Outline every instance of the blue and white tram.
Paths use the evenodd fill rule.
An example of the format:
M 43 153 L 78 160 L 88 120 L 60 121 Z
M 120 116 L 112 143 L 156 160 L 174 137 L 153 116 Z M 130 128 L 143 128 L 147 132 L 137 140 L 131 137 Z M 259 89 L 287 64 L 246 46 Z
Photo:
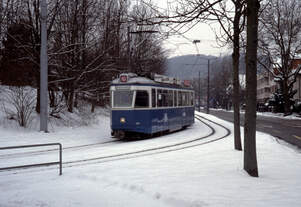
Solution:
M 129 137 L 134 134 L 151 135 L 161 132 L 169 132 L 181 129 L 193 124 L 194 122 L 194 93 L 193 89 L 182 82 L 176 79 L 161 75 L 153 74 L 152 78 L 140 77 L 133 73 L 119 74 L 119 78 L 112 81 L 110 88 L 111 104 L 111 128 L 113 136 L 119 138 Z

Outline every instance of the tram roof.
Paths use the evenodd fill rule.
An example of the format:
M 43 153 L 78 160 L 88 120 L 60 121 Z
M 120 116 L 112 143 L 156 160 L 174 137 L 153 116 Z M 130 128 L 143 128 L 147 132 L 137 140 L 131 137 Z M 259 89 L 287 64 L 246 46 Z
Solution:
M 158 84 L 158 83 L 152 80 L 145 77 L 141 77 L 137 76 L 138 77 L 133 77 L 129 78 L 126 82 L 122 82 L 121 83 L 120 78 L 114 79 L 112 82 L 112 84 L 131 84 L 135 83 L 140 84 Z
M 135 75 L 137 76 L 132 75 L 128 75 L 126 81 L 121 81 L 120 75 L 119 78 L 115 79 L 111 82 L 111 86 L 122 85 L 136 85 L 151 86 L 160 87 L 171 88 L 184 89 L 188 90 L 192 90 L 192 87 L 188 87 L 182 84 L 181 85 L 177 84 L 173 84 L 169 83 L 159 82 L 146 77 L 142 77 Z

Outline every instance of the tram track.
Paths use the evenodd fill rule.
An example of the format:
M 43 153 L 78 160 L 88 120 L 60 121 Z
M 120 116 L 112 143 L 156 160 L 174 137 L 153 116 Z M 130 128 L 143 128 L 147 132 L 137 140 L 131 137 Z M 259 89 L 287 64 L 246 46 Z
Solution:
M 5 154 L 0 155 L 0 160 L 2 159 L 13 158 L 17 158 L 21 156 L 26 156 L 41 155 L 50 152 L 57 152 L 57 149 L 49 149 L 45 150 L 40 150 L 24 152 L 13 153 Z M 87 148 L 104 145 L 112 143 L 121 142 L 118 140 L 110 140 L 112 141 L 107 141 L 103 142 L 95 143 L 80 145 L 73 146 L 67 147 L 63 147 L 62 151 L 63 150 L 76 150 L 80 149 Z
M 93 164 L 113 161 L 129 159 L 153 155 L 170 152 L 182 150 L 199 146 L 207 144 L 218 141 L 225 138 L 231 134 L 230 130 L 224 126 L 208 119 L 199 115 L 195 115 L 195 118 L 204 124 L 211 129 L 210 133 L 201 137 L 187 141 L 177 143 L 169 145 L 166 145 L 158 147 L 146 149 L 130 152 L 123 153 L 111 155 L 98 157 L 86 159 L 64 162 L 63 163 L 65 167 L 71 167 L 83 165 L 88 164 Z M 216 132 L 214 128 L 207 123 L 200 119 L 203 119 L 214 124 L 219 126 L 226 130 L 226 134 L 222 136 L 199 143 L 196 143 L 207 138 L 214 135 Z
M 231 134 L 231 132 L 229 129 L 222 125 L 206 118 L 200 115 L 195 114 L 195 118 L 201 122 L 210 129 L 209 133 L 203 136 L 193 139 L 185 141 L 172 144 L 166 145 L 145 149 L 138 150 L 129 152 L 119 153 L 108 155 L 83 159 L 68 161 L 63 162 L 63 168 L 67 168 L 86 165 L 122 160 L 138 158 L 139 157 L 155 155 L 182 150 L 199 146 L 208 144 L 214 142 L 218 141 L 225 138 Z M 75 146 L 64 148 L 65 149 L 71 149 L 83 147 L 88 147 L 115 142 L 118 142 L 118 140 L 113 140 L 115 141 L 110 141 L 99 143 Z M 217 137 L 213 137 L 216 133 L 215 127 L 211 126 L 214 125 L 223 128 L 226 132 L 222 135 Z M 47 167 L 47 169 L 56 169 L 51 167 Z M 42 170 L 40 169 L 35 171 Z

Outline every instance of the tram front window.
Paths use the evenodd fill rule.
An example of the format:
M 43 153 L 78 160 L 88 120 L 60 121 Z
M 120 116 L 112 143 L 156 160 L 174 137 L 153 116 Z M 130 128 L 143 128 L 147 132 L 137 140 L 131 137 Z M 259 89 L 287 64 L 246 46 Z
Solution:
M 114 91 L 113 94 L 113 107 L 117 108 L 118 107 L 132 107 L 132 103 L 134 91 Z
M 142 108 L 149 107 L 149 99 L 148 92 L 146 91 L 141 91 L 143 90 L 139 91 L 140 90 L 136 91 L 136 97 L 135 104 L 135 108 Z

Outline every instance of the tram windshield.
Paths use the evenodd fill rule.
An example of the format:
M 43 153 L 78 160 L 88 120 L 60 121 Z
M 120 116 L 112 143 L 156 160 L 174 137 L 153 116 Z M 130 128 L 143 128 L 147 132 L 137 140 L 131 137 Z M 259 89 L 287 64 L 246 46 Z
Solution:
M 113 94 L 113 107 L 132 107 L 132 103 L 134 91 L 114 91 Z

